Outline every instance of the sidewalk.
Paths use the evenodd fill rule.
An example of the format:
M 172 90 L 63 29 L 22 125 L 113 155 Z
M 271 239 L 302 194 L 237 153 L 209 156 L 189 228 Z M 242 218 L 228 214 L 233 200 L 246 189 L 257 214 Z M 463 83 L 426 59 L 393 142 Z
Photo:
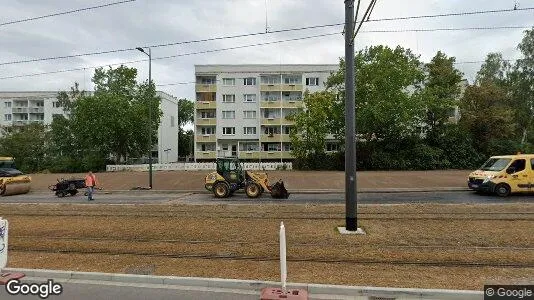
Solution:
M 438 189 L 466 189 L 469 170 L 448 170 L 444 171 L 363 171 L 357 173 L 357 188 L 360 192 L 405 190 L 403 191 L 421 190 L 430 191 Z M 267 171 L 270 181 L 274 182 L 280 179 L 284 180 L 287 189 L 291 191 L 344 191 L 345 172 L 329 171 Z M 153 190 L 190 191 L 204 191 L 204 178 L 210 172 L 204 171 L 159 171 L 153 173 Z M 102 188 L 107 191 L 120 191 L 129 190 L 133 187 L 141 186 L 148 187 L 148 172 L 105 172 L 96 174 Z M 57 179 L 74 177 L 83 178 L 86 174 L 32 174 L 32 191 L 48 191 L 48 186 L 56 183 Z
M 148 289 L 152 289 L 151 296 L 159 293 L 153 289 L 166 290 L 173 290 L 176 297 L 176 290 L 187 291 L 203 291 L 207 297 L 202 299 L 207 299 L 217 295 L 224 295 L 232 299 L 258 299 L 262 289 L 267 287 L 280 288 L 280 282 L 210 278 L 163 276 L 81 272 L 27 269 L 6 269 L 7 272 L 22 272 L 29 276 L 22 281 L 44 282 L 48 279 L 53 279 L 59 283 L 66 284 L 65 293 L 69 292 L 70 296 L 78 296 L 84 293 L 88 286 L 105 286 L 109 289 L 93 289 L 101 299 L 108 299 L 107 295 L 119 296 L 128 294 L 129 299 L 146 299 L 144 298 L 132 298 L 131 288 L 139 288 L 143 293 Z M 480 291 L 421 289 L 353 286 L 294 283 L 288 283 L 288 289 L 303 289 L 309 293 L 309 299 L 358 299 L 391 298 L 409 300 L 422 299 L 459 300 L 480 299 L 484 294 Z M 72 294 L 74 289 L 79 294 Z M 127 285 L 128 289 L 120 289 Z

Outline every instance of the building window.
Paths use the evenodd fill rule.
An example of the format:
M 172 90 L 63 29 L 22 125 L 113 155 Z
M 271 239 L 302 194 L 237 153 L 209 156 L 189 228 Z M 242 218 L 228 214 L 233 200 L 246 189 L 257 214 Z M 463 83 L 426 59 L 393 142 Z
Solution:
M 175 127 L 175 117 L 173 116 L 171 116 L 170 121 L 170 125 L 171 127 Z
M 10 114 L 5 114 L 4 119 L 6 121 L 11 121 L 12 119 L 12 115 Z
M 280 116 L 280 110 L 276 109 L 264 109 L 264 118 L 270 119 L 279 118 Z
M 278 84 L 279 84 L 279 76 L 265 76 L 261 78 L 262 85 L 263 84 L 271 85 Z
M 240 143 L 239 148 L 240 146 L 239 151 L 258 151 L 259 147 L 258 143 L 250 142 L 242 142 L 244 143 Z
M 247 77 L 249 78 L 244 78 L 244 85 L 249 86 L 257 85 L 256 84 L 256 78 L 252 77 Z
M 223 135 L 235 135 L 235 127 L 223 127 Z
M 201 114 L 201 118 L 215 118 L 215 112 L 213 111 L 202 111 Z
M 223 78 L 223 85 L 228 86 L 235 86 L 235 78 Z
M 326 151 L 332 152 L 333 151 L 339 151 L 339 144 L 335 143 L 326 143 Z
M 62 106 L 61 105 L 59 101 L 54 101 L 52 104 L 52 105 L 54 108 L 58 108 Z
M 256 102 L 256 94 L 244 94 L 244 102 Z
M 280 127 L 276 126 L 277 127 L 264 127 L 264 134 L 271 136 L 275 134 L 280 134 Z
M 284 146 L 284 151 L 292 151 L 292 147 L 291 144 L 287 143 L 285 143 Z
M 64 116 L 61 114 L 52 114 L 52 117 L 53 119 L 58 118 Z
M 197 80 L 197 83 L 202 84 L 208 85 L 215 84 L 216 82 L 216 78 L 212 77 L 202 77 Z
M 256 127 L 245 127 L 243 128 L 244 130 L 244 134 L 247 135 L 255 135 L 256 133 Z
M 201 134 L 206 135 L 211 135 L 215 134 L 216 130 L 215 132 L 216 128 L 214 127 L 202 127 L 201 130 Z
M 280 144 L 277 144 L 271 143 L 267 145 L 267 151 L 280 151 Z
M 263 96 L 263 100 L 266 101 L 275 101 L 280 100 L 280 93 L 278 92 L 265 92 Z
M 318 86 L 319 84 L 319 78 L 315 77 L 311 77 L 313 78 L 306 78 L 306 85 L 309 86 Z
M 224 94 L 223 97 L 223 102 L 226 103 L 234 103 L 235 101 L 235 95 L 233 94 Z
M 284 82 L 285 84 L 289 84 L 293 85 L 296 84 L 300 84 L 300 80 L 301 80 L 300 76 L 286 76 L 288 77 L 284 77 Z
M 256 119 L 256 111 L 244 111 L 244 119 Z
M 292 132 L 293 128 L 288 126 L 287 126 L 285 127 L 284 128 L 284 134 L 290 134 Z
M 235 119 L 235 111 L 222 111 L 222 118 L 225 119 Z
M 10 102 L 4 102 L 5 104 L 5 108 L 11 108 L 12 107 L 12 103 Z
M 215 151 L 215 144 L 208 144 L 203 143 L 200 147 L 201 147 L 201 151 Z

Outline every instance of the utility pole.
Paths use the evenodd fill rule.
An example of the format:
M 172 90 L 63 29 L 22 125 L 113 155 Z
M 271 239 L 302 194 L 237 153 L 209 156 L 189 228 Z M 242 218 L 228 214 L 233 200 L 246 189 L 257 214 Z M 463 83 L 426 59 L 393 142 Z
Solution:
M 346 231 L 358 231 L 357 220 L 357 205 L 356 182 L 356 142 L 355 137 L 356 133 L 355 124 L 355 88 L 354 59 L 354 44 L 353 39 L 354 23 L 354 0 L 344 0 L 345 4 L 345 64 L 346 68 L 345 73 L 345 121 L 346 127 L 345 166 L 345 189 L 346 211 Z
M 149 122 L 148 126 L 149 132 L 149 143 L 150 147 L 149 152 L 149 188 L 151 189 L 153 188 L 152 155 L 153 144 L 152 143 L 152 106 L 151 108 L 152 103 L 152 99 L 150 97 L 149 100 L 149 104 L 148 102 L 149 108 Z M 148 47 L 148 53 L 142 48 L 141 47 L 137 47 L 136 49 L 141 52 L 145 53 L 149 58 L 149 91 L 152 83 L 151 78 L 151 49 L 152 48 Z

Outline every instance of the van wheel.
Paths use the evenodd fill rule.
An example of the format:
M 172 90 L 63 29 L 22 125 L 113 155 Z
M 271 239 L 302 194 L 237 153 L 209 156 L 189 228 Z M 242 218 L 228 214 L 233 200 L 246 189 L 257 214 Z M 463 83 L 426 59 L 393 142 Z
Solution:
M 224 198 L 228 197 L 230 192 L 229 189 L 228 185 L 222 182 L 221 182 L 214 184 L 213 190 L 215 197 L 220 198 Z
M 498 184 L 495 188 L 495 192 L 498 196 L 502 197 L 506 197 L 510 195 L 510 186 L 506 184 L 502 183 L 500 184 Z

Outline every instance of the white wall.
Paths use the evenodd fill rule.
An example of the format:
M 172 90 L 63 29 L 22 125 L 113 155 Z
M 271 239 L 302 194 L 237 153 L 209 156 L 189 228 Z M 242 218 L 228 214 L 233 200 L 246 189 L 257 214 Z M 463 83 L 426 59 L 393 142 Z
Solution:
M 158 130 L 158 162 L 164 164 L 178 161 L 178 99 L 164 92 L 157 92 L 157 95 L 161 97 L 161 102 L 160 107 L 163 113 Z M 164 150 L 171 149 L 168 151 Z

